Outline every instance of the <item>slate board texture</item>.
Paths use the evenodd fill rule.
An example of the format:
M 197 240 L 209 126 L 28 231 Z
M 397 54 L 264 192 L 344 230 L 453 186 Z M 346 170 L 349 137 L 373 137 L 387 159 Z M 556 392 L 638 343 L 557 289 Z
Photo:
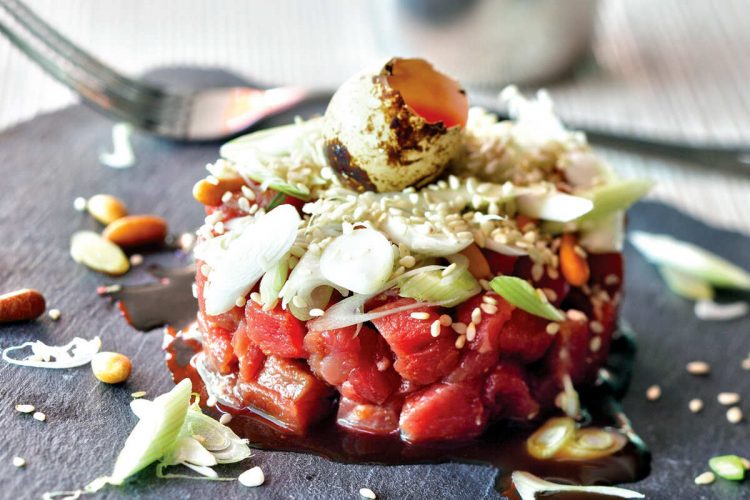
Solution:
M 0 292 L 30 286 L 43 291 L 50 307 L 62 310 L 62 318 L 54 323 L 46 316 L 33 323 L 0 326 L 0 349 L 37 338 L 51 344 L 63 344 L 75 336 L 101 336 L 105 349 L 127 353 L 135 368 L 126 385 L 109 387 L 95 381 L 88 366 L 66 370 L 46 370 L 0 364 L 0 498 L 39 498 L 46 491 L 75 489 L 110 471 L 123 440 L 136 422 L 128 407 L 132 392 L 145 389 L 151 398 L 172 387 L 160 348 L 162 336 L 159 330 L 146 335 L 135 331 L 122 320 L 115 307 L 96 295 L 95 286 L 114 281 L 74 263 L 68 253 L 69 236 L 77 229 L 99 229 L 89 216 L 73 210 L 73 198 L 104 192 L 122 197 L 134 213 L 156 213 L 168 219 L 173 233 L 193 230 L 202 220 L 202 209 L 191 197 L 191 186 L 205 174 L 204 165 L 216 158 L 219 144 L 177 144 L 138 134 L 132 139 L 138 162 L 130 169 L 116 170 L 99 165 L 98 153 L 111 147 L 111 122 L 83 107 L 75 106 L 34 120 L 0 134 Z M 695 487 L 693 477 L 707 469 L 708 457 L 731 453 L 750 455 L 750 432 L 746 423 L 730 425 L 715 397 L 719 391 L 737 391 L 750 400 L 750 372 L 742 372 L 740 363 L 750 350 L 750 317 L 728 322 L 701 322 L 693 315 L 692 304 L 667 292 L 655 269 L 627 247 L 627 296 L 622 314 L 637 333 L 639 351 L 630 392 L 623 403 L 636 429 L 653 450 L 652 475 L 631 487 L 652 498 L 731 499 L 750 498 L 750 485 L 719 481 L 711 486 Z M 495 470 L 485 466 L 454 463 L 387 467 L 333 463 L 312 455 L 259 451 L 241 465 L 219 467 L 221 475 L 236 476 L 251 465 L 261 465 L 268 479 L 263 487 L 249 490 L 236 483 L 156 479 L 149 468 L 124 487 L 107 489 L 98 495 L 103 498 L 193 498 L 358 499 L 359 488 L 367 486 L 384 499 L 452 498 L 467 499 L 501 498 L 494 488 Z M 630 228 L 669 233 L 712 249 L 746 268 L 750 268 L 750 240 L 738 234 L 716 230 L 658 203 L 639 203 L 630 213 Z M 698 359 L 711 363 L 713 370 L 709 377 L 697 378 L 685 373 L 684 363 Z M 16 403 L 31 403 L 48 415 L 44 424 L 13 411 Z M 146 257 L 146 263 L 184 264 L 185 260 L 171 254 Z M 647 402 L 643 393 L 653 383 L 661 384 L 664 394 L 658 402 Z M 701 413 L 693 416 L 687 409 L 689 399 L 702 397 L 707 405 Z M 141 267 L 119 281 L 132 283 L 148 280 Z M 165 72 L 160 79 L 185 81 L 185 73 Z M 17 470 L 10 462 L 17 455 L 27 459 L 27 467 Z M 323 109 L 317 104 L 299 112 L 304 115 Z M 290 122 L 291 114 L 265 124 Z M 750 416 L 750 408 L 744 400 L 741 404 Z M 203 84 L 217 81 L 211 75 Z

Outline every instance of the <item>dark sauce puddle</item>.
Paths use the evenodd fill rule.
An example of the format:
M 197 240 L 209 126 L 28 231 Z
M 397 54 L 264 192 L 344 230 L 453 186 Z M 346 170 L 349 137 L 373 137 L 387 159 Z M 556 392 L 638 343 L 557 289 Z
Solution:
M 591 425 L 618 427 L 628 438 L 628 444 L 618 453 L 602 459 L 586 461 L 547 461 L 534 459 L 526 452 L 525 441 L 534 429 L 525 426 L 503 423 L 492 426 L 480 438 L 461 442 L 413 445 L 404 443 L 398 436 L 385 437 L 349 432 L 337 426 L 333 415 L 317 425 L 305 436 L 290 435 L 261 416 L 251 412 L 218 407 L 222 411 L 236 414 L 230 425 L 237 434 L 250 440 L 250 445 L 260 449 L 312 453 L 342 463 L 363 463 L 393 465 L 428 463 L 461 462 L 492 466 L 500 471 L 495 486 L 498 491 L 512 499 L 519 499 L 509 479 L 513 470 L 524 470 L 548 480 L 572 484 L 613 484 L 633 482 L 643 478 L 650 472 L 650 453 L 644 443 L 633 431 L 619 403 L 629 383 L 635 350 L 632 334 L 622 327 L 613 341 L 610 357 L 597 385 L 587 392 L 581 394 L 586 418 Z M 123 315 L 131 325 L 144 332 L 162 325 L 167 325 L 163 346 L 167 365 L 175 382 L 189 377 L 205 402 L 206 392 L 202 380 L 191 363 L 192 356 L 201 349 L 199 340 L 183 337 L 181 330 L 194 321 L 197 305 L 191 290 L 194 277 L 194 267 L 173 269 L 153 267 L 148 271 L 157 281 L 143 285 L 103 287 L 98 292 L 116 299 Z M 550 497 L 559 500 L 581 498 L 602 499 L 611 498 L 604 495 L 559 493 Z

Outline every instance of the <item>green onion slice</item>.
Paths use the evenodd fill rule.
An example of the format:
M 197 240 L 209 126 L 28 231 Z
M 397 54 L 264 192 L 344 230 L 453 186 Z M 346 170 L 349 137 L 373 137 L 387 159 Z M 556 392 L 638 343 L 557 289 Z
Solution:
M 661 275 L 669 289 L 677 295 L 692 300 L 711 300 L 714 296 L 714 291 L 710 284 L 694 276 L 672 268 L 663 266 L 658 268 Z
M 275 307 L 279 299 L 279 294 L 288 276 L 288 258 L 282 258 L 279 262 L 266 272 L 261 279 L 259 287 L 260 298 L 264 309 L 269 310 Z
M 634 179 L 616 181 L 578 194 L 578 196 L 585 197 L 593 202 L 593 209 L 589 212 L 581 216 L 578 220 L 582 222 L 599 218 L 610 214 L 614 212 L 625 210 L 648 193 L 653 185 L 653 181 L 642 179 Z
M 482 289 L 480 284 L 471 274 L 466 267 L 459 266 L 447 275 L 443 275 L 444 270 L 425 271 L 411 276 L 400 283 L 399 296 L 412 298 L 418 301 L 433 303 L 439 303 L 444 307 L 453 307 L 465 301 L 469 298 L 479 293 Z
M 745 468 L 741 457 L 734 455 L 725 455 L 711 458 L 708 463 L 711 470 L 718 476 L 728 480 L 737 481 L 742 481 L 745 476 Z
M 527 450 L 532 457 L 540 459 L 547 459 L 552 457 L 573 437 L 576 428 L 575 421 L 569 417 L 559 417 L 550 419 L 531 435 L 527 440 Z
M 750 290 L 750 273 L 730 262 L 694 244 L 678 240 L 668 235 L 650 233 L 639 231 L 630 232 L 629 239 L 640 253 L 648 260 L 655 265 L 671 268 L 701 280 L 710 285 L 721 288 L 729 288 Z
M 623 498 L 646 498 L 643 494 L 623 488 L 607 486 L 588 486 L 568 485 L 549 482 L 525 471 L 514 471 L 511 476 L 513 484 L 522 500 L 532 500 L 536 499 L 538 494 L 552 494 L 564 492 L 605 495 Z
M 509 276 L 497 276 L 490 283 L 491 288 L 511 304 L 531 314 L 553 321 L 563 321 L 566 315 L 560 310 L 550 304 L 545 295 L 530 285 L 527 281 L 517 277 Z

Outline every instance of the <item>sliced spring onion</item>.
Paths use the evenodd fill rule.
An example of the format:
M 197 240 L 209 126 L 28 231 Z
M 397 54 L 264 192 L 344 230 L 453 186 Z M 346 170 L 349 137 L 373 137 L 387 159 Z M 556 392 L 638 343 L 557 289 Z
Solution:
M 457 253 L 473 243 L 474 238 L 470 231 L 460 235 L 456 234 L 447 235 L 441 232 L 437 233 L 431 231 L 428 225 L 413 224 L 401 216 L 387 216 L 382 228 L 390 240 L 404 245 L 410 248 L 413 252 L 429 256 L 444 256 Z
M 140 420 L 127 439 L 117 458 L 113 471 L 107 480 L 109 484 L 117 485 L 121 484 L 129 477 L 164 456 L 173 445 L 182 427 L 189 407 L 192 388 L 191 379 L 184 379 L 170 391 L 154 399 L 152 408 L 146 413 L 145 418 Z
M 439 303 L 445 307 L 453 307 L 465 301 L 469 298 L 479 293 L 482 289 L 480 284 L 472 275 L 464 265 L 443 277 L 443 270 L 424 272 L 413 275 L 400 283 L 399 296 L 406 297 L 425 302 Z
M 260 298 L 265 310 L 269 310 L 274 308 L 278 302 L 280 292 L 288 276 L 288 258 L 284 258 L 267 271 L 261 279 L 259 287 Z
M 700 300 L 695 303 L 694 312 L 699 319 L 704 320 L 729 321 L 747 315 L 750 311 L 750 306 L 747 302 L 717 303 L 711 300 Z
M 329 243 L 321 255 L 320 262 L 321 273 L 328 280 L 338 286 L 349 290 L 355 293 L 366 294 L 372 293 L 380 289 L 387 281 L 393 270 L 394 256 L 391 243 L 381 232 L 369 228 L 355 229 L 350 234 L 342 234 Z
M 279 293 L 282 300 L 282 307 L 288 308 L 296 318 L 305 321 L 311 318 L 309 311 L 313 308 L 325 308 L 329 301 L 332 291 L 333 284 L 321 274 L 320 255 L 314 252 L 307 251 L 294 268 Z M 292 300 L 297 296 L 305 303 L 304 307 L 296 306 Z M 340 289 L 341 294 L 346 294 L 346 289 Z
M 99 160 L 102 165 L 118 169 L 131 167 L 135 162 L 135 156 L 130 141 L 133 130 L 132 124 L 122 122 L 114 125 L 112 129 L 112 133 L 113 149 L 112 153 L 103 152 L 99 154 Z
M 210 315 L 221 314 L 233 308 L 238 297 L 244 297 L 267 270 L 274 266 L 287 254 L 297 238 L 297 230 L 301 220 L 297 211 L 293 206 L 284 204 L 259 217 L 256 222 L 244 230 L 237 238 L 230 241 L 228 247 L 222 252 L 216 252 L 216 257 L 206 262 L 212 268 L 204 292 L 206 313 Z
M 750 273 L 730 262 L 694 244 L 678 240 L 668 235 L 650 233 L 639 231 L 630 232 L 629 239 L 640 253 L 653 264 L 672 268 L 700 279 L 713 286 L 721 288 L 730 288 L 750 290 Z
M 40 341 L 26 342 L 20 345 L 6 348 L 2 354 L 2 359 L 9 363 L 24 366 L 58 369 L 72 368 L 88 364 L 101 347 L 101 339 L 97 336 L 90 340 L 76 337 L 67 344 L 60 346 L 49 346 Z M 13 358 L 9 354 L 27 349 L 31 348 L 31 354 L 22 359 Z
M 594 205 L 592 201 L 583 197 L 571 195 L 552 190 L 540 194 L 525 194 L 518 197 L 517 202 L 519 211 L 523 214 L 533 218 L 549 221 L 567 222 L 575 220 L 579 218 L 593 209 Z
M 489 283 L 492 289 L 513 305 L 531 314 L 553 321 L 562 321 L 566 318 L 564 313 L 549 303 L 544 294 L 539 292 L 526 281 L 520 278 L 511 276 L 497 276 Z
M 711 470 L 718 476 L 728 480 L 737 481 L 742 481 L 745 476 L 745 468 L 741 457 L 734 455 L 725 455 L 711 458 L 708 463 Z
M 613 430 L 594 428 L 584 428 L 576 431 L 572 439 L 567 442 L 556 454 L 556 458 L 571 460 L 593 460 L 614 454 L 623 448 L 627 443 L 627 438 L 622 434 Z
M 184 436 L 200 435 L 204 440 L 200 443 L 202 447 L 211 453 L 215 459 L 216 463 L 234 463 L 243 460 L 251 455 L 251 450 L 247 444 L 247 440 L 239 438 L 229 427 L 204 414 L 203 414 L 197 402 L 191 405 L 187 413 L 183 427 L 180 434 Z
M 491 238 L 487 238 L 485 242 L 485 248 L 504 255 L 511 256 L 523 256 L 528 254 L 528 252 L 518 247 L 500 243 Z
M 397 285 L 399 281 L 408 279 L 419 274 L 445 269 L 443 266 L 429 265 L 410 270 L 399 277 L 387 283 L 379 290 L 370 294 L 355 294 L 335 304 L 326 310 L 324 315 L 307 322 L 307 328 L 312 331 L 321 331 L 335 329 L 358 324 L 399 312 L 419 307 L 429 306 L 438 304 L 417 302 L 385 311 L 364 313 L 364 305 L 368 300 L 376 295 Z
M 531 435 L 527 440 L 527 450 L 531 456 L 540 459 L 547 459 L 552 457 L 574 436 L 576 428 L 575 421 L 569 417 L 559 417 L 550 419 Z
M 578 194 L 579 196 L 590 199 L 593 203 L 592 210 L 580 217 L 578 221 L 590 221 L 616 212 L 625 210 L 648 193 L 653 185 L 653 181 L 642 179 L 625 180 L 615 181 Z
M 708 283 L 696 277 L 673 268 L 663 266 L 658 268 L 661 275 L 669 289 L 677 295 L 692 300 L 711 300 L 714 296 L 714 290 Z
M 535 500 L 538 494 L 550 494 L 566 492 L 577 493 L 584 493 L 606 495 L 624 498 L 645 498 L 645 495 L 634 491 L 622 488 L 605 486 L 578 486 L 558 484 L 547 481 L 527 472 L 521 471 L 514 471 L 512 474 L 512 481 L 522 500 Z

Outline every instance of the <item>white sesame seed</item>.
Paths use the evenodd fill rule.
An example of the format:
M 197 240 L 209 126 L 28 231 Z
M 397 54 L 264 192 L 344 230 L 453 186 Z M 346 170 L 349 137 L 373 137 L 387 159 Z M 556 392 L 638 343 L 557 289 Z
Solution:
M 194 234 L 186 232 L 181 234 L 179 238 L 179 243 L 180 249 L 185 252 L 189 252 L 192 248 L 195 242 L 196 238 Z
M 497 305 L 497 301 L 494 297 L 485 294 L 482 298 L 483 302 L 489 305 Z
M 76 211 L 82 212 L 86 210 L 87 206 L 87 202 L 86 198 L 82 197 L 78 197 L 74 199 L 73 206 Z
M 741 366 L 743 370 L 750 370 L 750 357 L 743 359 L 741 363 Z
M 135 399 L 140 398 L 146 395 L 148 393 L 145 391 L 138 391 L 131 393 L 131 397 Z
M 416 259 L 412 256 L 408 255 L 403 257 L 399 260 L 399 264 L 405 267 L 405 268 L 409 268 L 413 267 L 416 263 Z
M 430 315 L 430 314 L 426 312 L 421 311 L 419 312 L 414 312 L 410 313 L 410 317 L 417 320 L 425 320 L 429 319 Z
M 615 274 L 607 274 L 604 280 L 605 285 L 611 286 L 614 285 L 618 284 L 620 281 L 620 277 Z
M 220 221 L 219 220 L 214 226 L 213 230 L 218 234 L 224 234 L 225 232 L 225 227 L 224 222 Z
M 710 373 L 710 365 L 703 361 L 694 361 L 687 363 L 686 368 L 687 372 L 693 375 L 706 375 Z
M 257 304 L 262 305 L 262 303 L 260 293 L 256 292 L 252 292 L 250 295 L 250 299 Z
M 480 323 L 482 319 L 482 314 L 480 308 L 476 307 L 477 308 L 474 308 L 471 314 L 471 320 L 475 325 Z
M 602 342 L 601 337 L 596 336 L 598 337 L 592 337 L 589 343 L 589 347 L 590 351 L 595 353 L 599 351 L 601 347 Z
M 131 255 L 129 259 L 131 265 L 134 266 L 138 266 L 142 264 L 144 260 L 143 256 L 140 254 L 135 254 Z
M 698 475 L 694 480 L 695 485 L 707 485 L 713 483 L 715 480 L 715 476 L 713 472 L 708 471 Z
M 652 385 L 647 389 L 646 394 L 646 398 L 650 401 L 654 401 L 658 400 L 661 396 L 662 392 L 660 386 L 656 385 Z
M 553 289 L 546 287 L 542 289 L 542 290 L 546 297 L 548 301 L 553 302 L 554 302 L 558 299 L 558 295 L 557 294 Z
M 192 296 L 197 299 L 198 297 L 198 288 L 196 283 L 193 283 L 191 286 Z
M 367 499 L 371 500 L 375 500 L 377 497 L 376 495 L 371 489 L 367 488 L 361 488 L 359 491 L 360 496 Z
M 462 349 L 464 346 L 466 342 L 466 336 L 464 335 L 459 335 L 456 340 L 455 343 L 455 347 L 458 349 Z
M 48 317 L 49 316 L 51 320 L 56 321 L 61 317 L 61 311 L 58 309 L 50 309 L 48 313 Z
M 15 467 L 20 468 L 25 466 L 26 465 L 26 461 L 23 457 L 14 456 L 12 460 L 12 463 Z
M 33 405 L 27 404 L 18 404 L 16 405 L 15 406 L 15 410 L 22 413 L 31 413 L 35 411 L 35 407 Z
M 717 395 L 717 400 L 721 405 L 728 406 L 734 405 L 738 403 L 741 399 L 739 393 L 729 392 L 722 392 Z
M 242 193 L 245 198 L 253 202 L 256 198 L 254 191 L 244 184 L 241 188 Z
M 598 321 L 591 321 L 589 325 L 592 332 L 596 334 L 600 334 L 603 333 L 604 329 L 603 325 Z
M 569 309 L 566 313 L 567 317 L 570 319 L 574 321 L 586 321 L 587 317 L 584 313 L 578 310 L 574 309 Z
M 560 325 L 557 323 L 552 322 L 554 323 L 548 323 L 545 329 L 548 334 L 550 335 L 554 335 L 558 333 L 560 329 Z
M 474 322 L 472 322 L 467 325 L 466 332 L 466 340 L 469 341 L 473 341 L 476 336 L 476 327 Z
M 218 178 L 212 175 L 210 175 L 206 177 L 206 181 L 211 184 L 217 186 L 221 183 L 220 182 Z
M 233 419 L 232 415 L 228 413 L 223 413 L 225 414 L 222 414 L 219 420 L 219 422 L 223 425 L 227 425 Z
M 689 409 L 692 413 L 699 413 L 703 408 L 704 404 L 702 400 L 697 398 L 690 400 L 688 405 Z
M 440 320 L 437 320 L 433 321 L 430 327 L 430 333 L 432 337 L 437 337 L 440 335 L 441 331 L 441 325 Z
M 225 192 L 224 192 L 221 198 L 222 203 L 226 203 L 232 198 L 233 194 L 231 191 L 227 191 Z
M 742 410 L 738 407 L 735 406 L 726 411 L 726 416 L 727 420 L 732 424 L 736 424 L 742 421 L 743 415 Z
M 319 317 L 324 315 L 325 313 L 325 311 L 319 308 L 313 308 L 309 311 L 309 315 L 312 317 Z
M 466 324 L 459 322 L 453 322 L 451 326 L 455 332 L 459 334 L 460 335 L 464 335 L 466 332 L 467 328 Z
M 256 487 L 261 485 L 265 482 L 265 477 L 263 472 L 261 468 L 256 466 L 239 475 L 238 480 L 243 486 L 250 487 Z
M 540 281 L 542 278 L 544 274 L 544 270 L 543 266 L 537 263 L 536 263 L 532 266 L 531 271 L 532 281 Z
M 209 395 L 206 401 L 206 405 L 209 407 L 213 407 L 216 406 L 217 402 L 217 400 L 213 395 Z
M 440 316 L 439 321 L 441 325 L 446 327 L 451 326 L 452 322 L 452 318 L 448 315 L 444 314 Z
M 33 417 L 34 419 L 39 421 L 42 422 L 46 421 L 46 415 L 42 412 L 41 412 L 38 411 L 33 413 Z

